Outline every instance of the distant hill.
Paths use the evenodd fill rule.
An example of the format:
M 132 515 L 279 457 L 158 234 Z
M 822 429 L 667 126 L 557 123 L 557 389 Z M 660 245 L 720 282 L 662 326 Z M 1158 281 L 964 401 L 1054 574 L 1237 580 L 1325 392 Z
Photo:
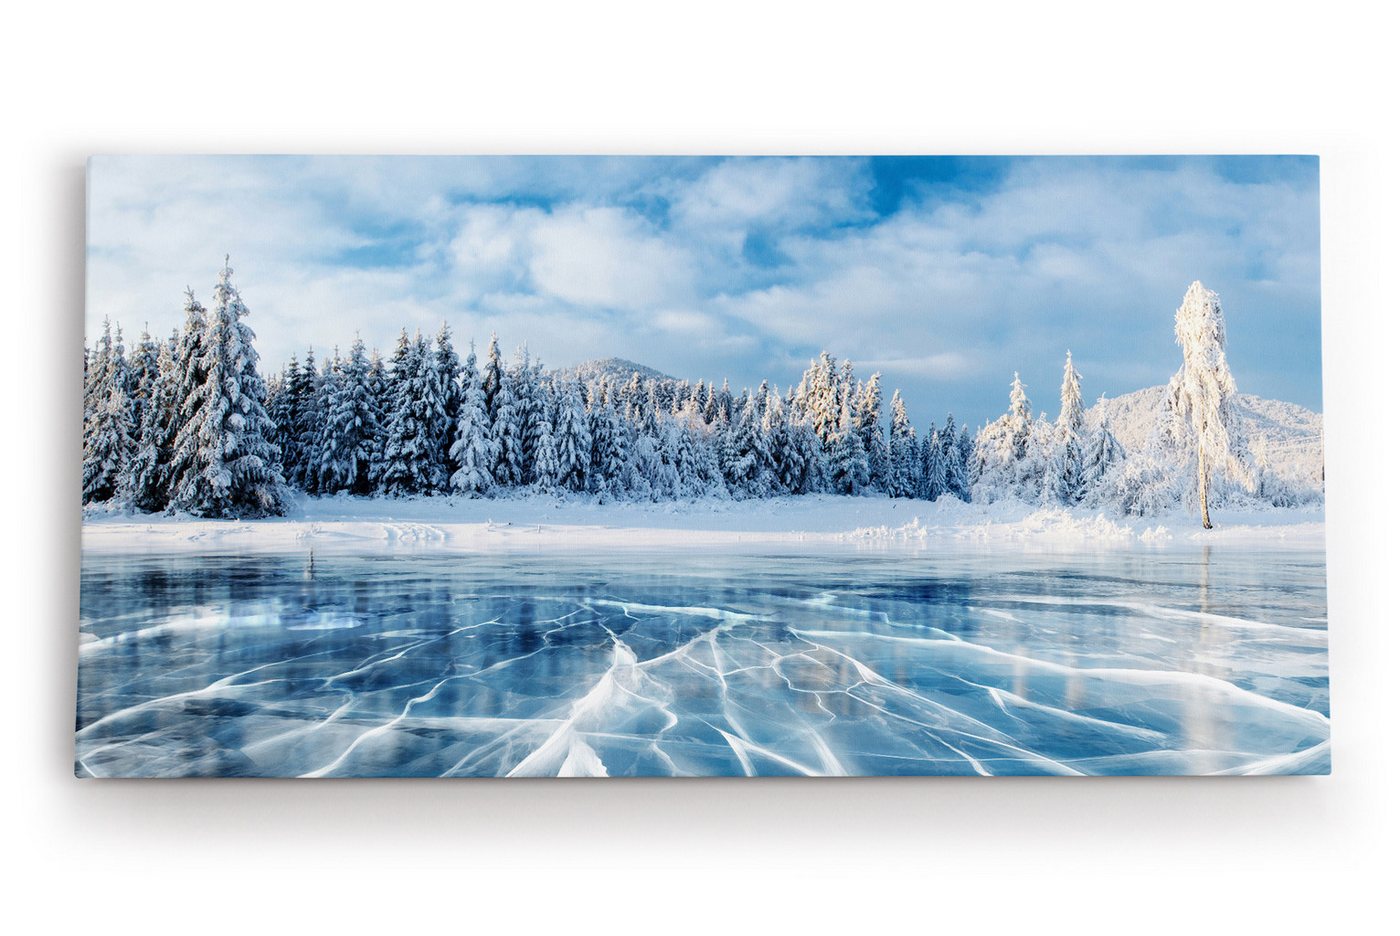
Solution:
M 1317 483 L 1323 469 L 1323 415 L 1296 404 L 1263 398 L 1248 394 L 1237 394 L 1237 399 L 1247 441 L 1256 456 L 1262 453 L 1271 469 L 1283 477 Z M 1089 410 L 1089 425 L 1095 425 L 1101 414 L 1106 413 L 1113 433 L 1130 452 L 1146 445 L 1166 386 L 1155 386 L 1101 401 Z
M 606 377 L 611 381 L 617 383 L 627 383 L 635 372 L 644 380 L 652 380 L 676 382 L 676 378 L 635 362 L 615 357 L 601 359 L 588 361 L 570 368 L 561 368 L 555 373 L 569 377 L 581 377 L 585 383 L 589 383 L 600 377 Z

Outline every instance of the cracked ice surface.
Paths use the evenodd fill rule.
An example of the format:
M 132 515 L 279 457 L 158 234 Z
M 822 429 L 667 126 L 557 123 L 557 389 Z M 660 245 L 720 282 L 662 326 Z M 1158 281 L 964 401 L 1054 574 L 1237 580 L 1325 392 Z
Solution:
M 1324 557 L 1317 550 L 1123 549 L 1056 553 L 1003 547 L 978 551 L 814 549 L 727 554 L 678 547 L 647 552 L 206 556 L 86 556 L 83 565 L 76 757 L 80 776 L 457 776 L 1317 773 L 1330 769 Z

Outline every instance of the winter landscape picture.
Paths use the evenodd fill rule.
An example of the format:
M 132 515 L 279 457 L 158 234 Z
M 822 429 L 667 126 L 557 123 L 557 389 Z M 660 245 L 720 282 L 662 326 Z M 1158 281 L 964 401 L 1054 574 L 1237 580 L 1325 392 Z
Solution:
M 78 777 L 390 777 L 1313 774 L 1330 772 L 1317 160 L 1311 157 L 111 157 L 90 160 L 82 434 L 82 545 L 75 764 Z

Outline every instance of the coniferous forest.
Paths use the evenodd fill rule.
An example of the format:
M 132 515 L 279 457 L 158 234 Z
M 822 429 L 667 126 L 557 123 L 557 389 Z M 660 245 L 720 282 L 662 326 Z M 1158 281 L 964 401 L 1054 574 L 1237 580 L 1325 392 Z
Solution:
M 857 379 L 851 364 L 822 351 L 794 386 L 780 392 L 767 382 L 737 391 L 723 383 L 548 370 L 521 345 L 507 361 L 494 334 L 479 355 L 474 343 L 461 355 L 445 322 L 432 339 L 402 331 L 387 361 L 358 338 L 319 363 L 311 351 L 264 378 L 245 306 L 226 260 L 207 308 L 187 290 L 183 324 L 162 340 L 143 333 L 129 352 L 110 322 L 84 358 L 83 502 L 207 517 L 249 517 L 282 514 L 292 490 L 312 495 L 422 495 L 507 496 L 521 492 L 556 493 L 607 501 L 774 497 L 809 493 L 991 501 L 1006 498 L 1040 504 L 1108 506 L 1134 514 L 1155 513 L 1198 493 L 1205 524 L 1209 481 L 1219 475 L 1215 493 L 1255 496 L 1265 488 L 1263 473 L 1249 461 L 1230 406 L 1234 388 L 1223 355 L 1224 322 L 1216 295 L 1194 284 L 1177 316 L 1178 340 L 1186 351 L 1182 370 L 1170 385 L 1153 446 L 1130 457 L 1103 419 L 1090 426 L 1072 357 L 1065 357 L 1058 418 L 1035 417 L 1019 375 L 1013 379 L 1008 411 L 974 435 L 951 415 L 922 432 L 910 422 L 899 389 L 886 400 L 880 373 Z M 1214 383 L 1208 401 L 1187 394 L 1206 375 Z

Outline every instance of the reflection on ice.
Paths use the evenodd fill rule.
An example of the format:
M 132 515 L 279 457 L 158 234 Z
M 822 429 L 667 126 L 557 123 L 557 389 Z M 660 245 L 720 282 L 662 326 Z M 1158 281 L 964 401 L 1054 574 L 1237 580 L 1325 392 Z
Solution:
M 1319 773 L 1330 769 L 1323 556 L 1298 550 L 1234 555 L 1125 549 L 1110 553 L 1042 554 L 998 551 L 841 551 L 729 556 L 680 550 L 600 557 L 569 554 L 198 557 L 87 557 L 83 571 L 76 770 L 94 776 L 461 776 Z

